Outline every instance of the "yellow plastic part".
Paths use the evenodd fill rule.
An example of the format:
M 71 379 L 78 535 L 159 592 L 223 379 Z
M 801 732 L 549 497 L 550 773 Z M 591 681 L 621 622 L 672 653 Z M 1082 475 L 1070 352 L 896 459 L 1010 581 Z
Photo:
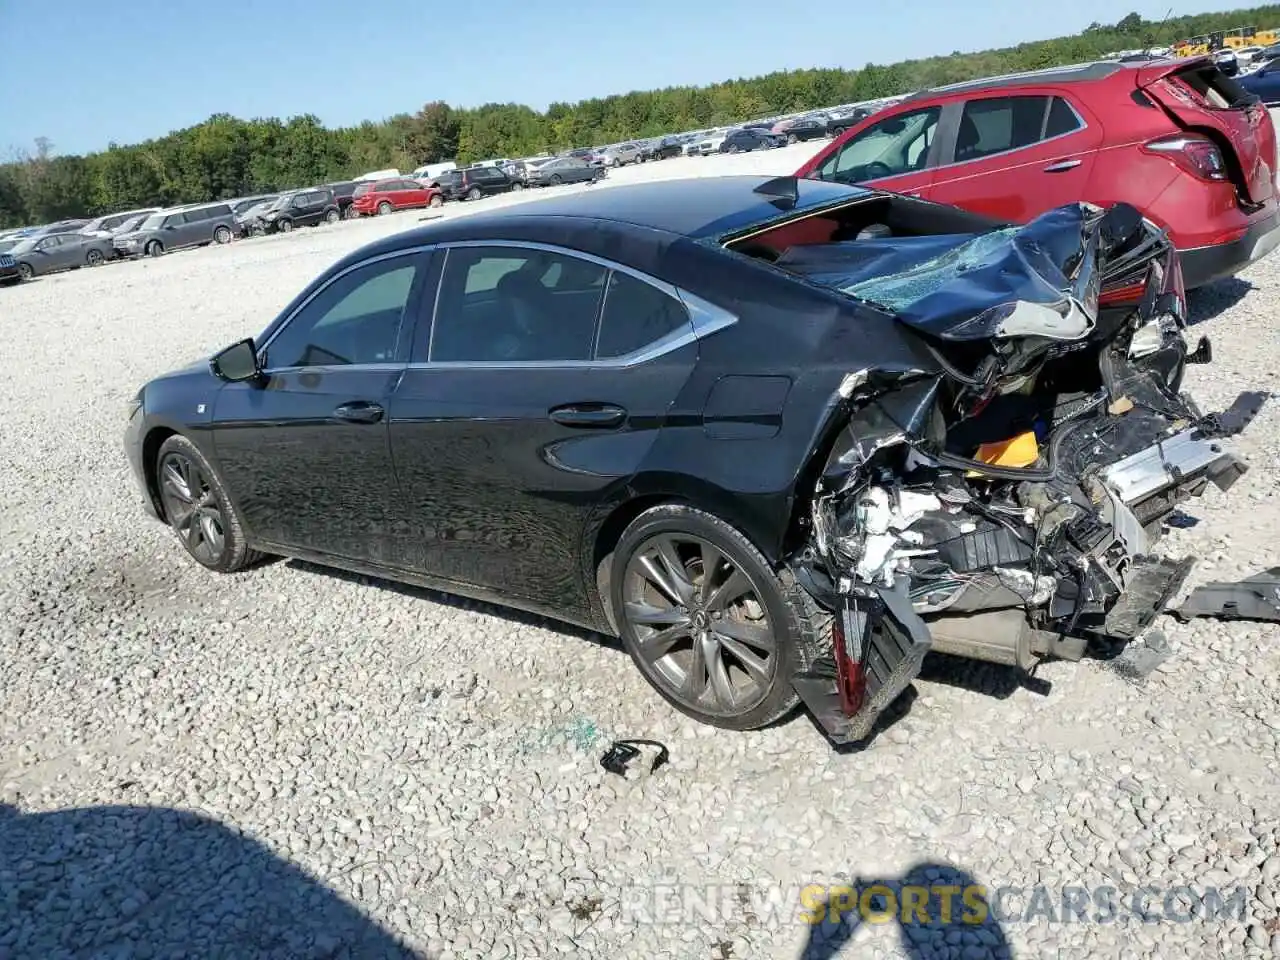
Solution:
M 974 458 L 981 462 L 995 466 L 1017 468 L 1029 466 L 1038 460 L 1038 444 L 1034 432 L 1028 431 L 1003 441 L 987 443 L 980 445 Z

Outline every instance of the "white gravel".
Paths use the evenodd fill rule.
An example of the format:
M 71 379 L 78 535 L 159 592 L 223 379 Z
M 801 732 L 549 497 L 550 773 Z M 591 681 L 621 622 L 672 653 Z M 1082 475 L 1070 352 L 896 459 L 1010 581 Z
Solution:
M 793 915 L 771 919 L 755 899 L 845 877 L 945 880 L 960 872 L 988 886 L 1072 885 L 1155 886 L 1154 910 L 1169 886 L 1248 888 L 1243 920 L 1178 924 L 1006 922 L 899 934 L 894 924 L 862 928 L 842 956 L 1269 956 L 1280 951 L 1277 880 L 1280 875 L 1280 630 L 1252 624 L 1162 623 L 1177 653 L 1141 688 L 1097 662 L 1047 664 L 1048 696 L 1010 687 L 1003 670 L 948 662 L 932 666 L 909 712 L 862 754 L 836 754 L 805 718 L 749 735 L 695 726 L 666 706 L 612 644 L 502 610 L 280 561 L 235 577 L 215 577 L 187 560 L 166 528 L 145 518 L 120 447 L 125 402 L 144 380 L 260 329 L 315 273 L 365 241 L 417 224 L 409 213 L 38 280 L 0 293 L 0 363 L 4 371 L 0 505 L 0 937 L 0 958 L 168 956 L 394 956 L 393 937 L 431 956 L 797 957 L 811 929 Z M 1275 563 L 1280 529 L 1280 404 L 1271 405 L 1238 444 L 1254 468 L 1226 498 L 1216 492 L 1186 509 L 1199 523 L 1173 532 L 1167 550 L 1201 557 L 1191 582 L 1237 577 Z M 1214 340 L 1215 364 L 1190 370 L 1190 388 L 1205 405 L 1226 405 L 1240 389 L 1271 389 L 1280 374 L 1280 259 L 1273 257 L 1193 298 L 1193 312 Z M 814 145 L 757 155 L 670 161 L 621 170 L 610 181 L 743 170 L 789 172 Z M 650 736 L 670 744 L 673 763 L 653 776 L 623 781 L 600 770 L 597 757 L 613 736 Z M 694 910 L 686 924 L 640 922 L 661 884 L 689 884 L 695 896 L 726 895 L 715 917 Z M 446 217 L 523 201 L 519 196 L 446 207 Z

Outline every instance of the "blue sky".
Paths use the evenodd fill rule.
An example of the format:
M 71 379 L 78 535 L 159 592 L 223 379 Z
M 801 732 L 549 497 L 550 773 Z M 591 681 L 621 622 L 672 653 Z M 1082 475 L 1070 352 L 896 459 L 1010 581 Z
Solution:
M 1093 20 L 1110 24 L 1134 9 L 1147 19 L 1241 6 L 1240 0 L 1074 0 L 1068 3 L 1045 0 L 846 0 L 836 3 L 783 0 L 576 0 L 561 4 L 522 0 L 490 0 L 482 4 L 395 0 L 116 0 L 104 3 L 0 0 L 0 160 L 13 148 L 30 149 L 37 136 L 49 137 L 57 153 L 79 153 L 156 137 L 223 112 L 243 117 L 315 114 L 327 125 L 347 125 L 414 110 L 436 98 L 461 106 L 513 101 L 543 109 L 548 103 L 672 85 L 699 84 L 799 67 L 842 67 L 1005 45 L 1078 31 Z

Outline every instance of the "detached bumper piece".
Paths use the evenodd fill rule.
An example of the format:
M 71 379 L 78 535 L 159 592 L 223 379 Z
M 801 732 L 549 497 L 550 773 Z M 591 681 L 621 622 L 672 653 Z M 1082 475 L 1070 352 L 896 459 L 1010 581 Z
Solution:
M 1169 600 L 1181 587 L 1195 562 L 1193 557 L 1179 560 L 1158 557 L 1144 556 L 1135 559 L 1130 566 L 1125 590 L 1105 617 L 1103 633 L 1113 639 L 1129 640 L 1140 636 L 1166 607 Z
M 933 642 L 926 623 L 916 614 L 904 590 L 856 586 L 853 593 L 841 593 L 833 625 L 834 664 L 829 662 L 796 677 L 793 682 L 798 694 L 833 743 L 846 745 L 867 739 L 879 717 L 918 675 Z
M 1183 622 L 1200 616 L 1225 620 L 1243 620 L 1280 623 L 1280 567 L 1275 567 L 1238 582 L 1211 582 L 1193 590 L 1182 606 L 1171 613 Z

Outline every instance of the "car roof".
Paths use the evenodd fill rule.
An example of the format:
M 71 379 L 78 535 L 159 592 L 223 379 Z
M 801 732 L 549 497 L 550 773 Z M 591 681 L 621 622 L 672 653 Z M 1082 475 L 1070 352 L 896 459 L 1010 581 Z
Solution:
M 793 212 L 873 195 L 875 191 L 826 181 L 794 179 L 797 198 L 794 208 L 780 206 L 776 199 L 753 191 L 770 181 L 791 179 L 757 175 L 717 176 L 634 183 L 528 201 L 496 212 L 448 221 L 451 230 L 464 231 L 470 223 L 489 227 L 498 219 L 532 217 L 569 217 L 587 220 L 612 221 L 697 239 L 717 238 Z
M 1096 61 L 1009 74 L 949 84 L 931 88 L 904 98 L 900 103 L 905 103 L 947 94 L 1021 86 L 1030 84 L 1057 85 L 1090 82 L 1106 79 L 1124 71 L 1132 71 L 1149 65 L 1150 61 L 1131 63 L 1115 61 Z

